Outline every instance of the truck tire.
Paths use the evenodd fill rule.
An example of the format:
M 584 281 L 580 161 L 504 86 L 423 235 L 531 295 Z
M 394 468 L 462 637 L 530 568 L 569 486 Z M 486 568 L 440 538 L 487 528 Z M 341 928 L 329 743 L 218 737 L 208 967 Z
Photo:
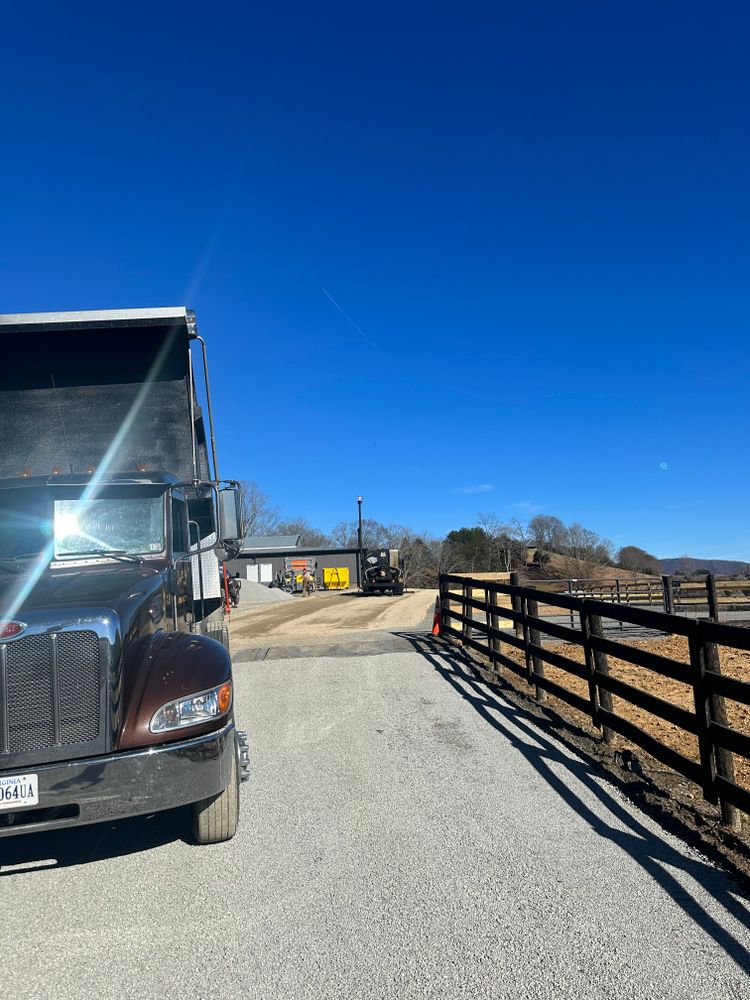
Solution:
M 192 827 L 194 837 L 198 844 L 203 845 L 221 843 L 233 838 L 237 829 L 239 817 L 239 782 L 236 747 L 232 757 L 230 780 L 225 790 L 215 796 L 201 800 L 193 804 Z
M 403 596 L 404 592 L 404 587 L 402 586 L 395 589 L 394 594 L 397 596 Z
M 229 651 L 229 632 L 227 626 L 217 623 L 209 623 L 206 627 L 206 635 L 221 643 Z

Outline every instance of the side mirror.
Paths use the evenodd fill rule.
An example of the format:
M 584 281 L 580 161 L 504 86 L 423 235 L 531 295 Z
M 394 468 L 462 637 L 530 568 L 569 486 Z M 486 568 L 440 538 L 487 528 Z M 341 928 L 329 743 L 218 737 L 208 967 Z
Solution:
M 242 543 L 242 505 L 240 492 L 237 487 L 230 487 L 219 490 L 218 495 L 218 539 L 221 544 L 231 548 L 238 548 Z

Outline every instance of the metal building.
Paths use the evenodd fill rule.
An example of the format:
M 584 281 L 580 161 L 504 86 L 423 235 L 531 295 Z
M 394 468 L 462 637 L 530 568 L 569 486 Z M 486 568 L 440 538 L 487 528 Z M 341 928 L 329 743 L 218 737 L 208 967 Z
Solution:
M 332 549 L 318 550 L 302 546 L 300 535 L 269 535 L 265 536 L 247 536 L 238 557 L 227 564 L 230 572 L 234 575 L 239 574 L 241 578 L 269 585 L 284 570 L 285 559 L 304 555 L 315 560 L 315 578 L 321 586 L 326 580 L 344 582 L 348 576 L 349 586 L 354 589 L 357 584 L 357 560 L 356 549 Z

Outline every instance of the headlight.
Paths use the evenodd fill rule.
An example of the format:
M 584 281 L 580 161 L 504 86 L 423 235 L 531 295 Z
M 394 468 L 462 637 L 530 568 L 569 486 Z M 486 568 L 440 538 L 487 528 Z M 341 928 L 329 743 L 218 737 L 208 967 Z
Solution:
M 230 681 L 217 687 L 183 698 L 175 700 L 162 706 L 152 717 L 150 727 L 151 733 L 160 733 L 200 724 L 220 717 L 228 712 L 232 703 L 232 686 Z

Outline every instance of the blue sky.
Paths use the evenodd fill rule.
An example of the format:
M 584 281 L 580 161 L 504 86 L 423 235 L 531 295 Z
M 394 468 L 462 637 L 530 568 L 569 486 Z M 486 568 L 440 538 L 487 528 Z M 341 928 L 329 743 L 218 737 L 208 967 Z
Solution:
M 750 559 L 747 387 L 750 134 L 747 58 L 750 12 L 744 3 L 591 3 L 349 5 L 59 4 L 9 5 L 3 13 L 0 311 L 189 304 L 209 344 L 224 475 L 257 480 L 287 514 L 301 513 L 323 528 L 356 515 L 356 496 L 364 494 L 368 516 L 439 533 L 475 522 L 479 510 L 525 519 L 541 510 L 657 553 Z

